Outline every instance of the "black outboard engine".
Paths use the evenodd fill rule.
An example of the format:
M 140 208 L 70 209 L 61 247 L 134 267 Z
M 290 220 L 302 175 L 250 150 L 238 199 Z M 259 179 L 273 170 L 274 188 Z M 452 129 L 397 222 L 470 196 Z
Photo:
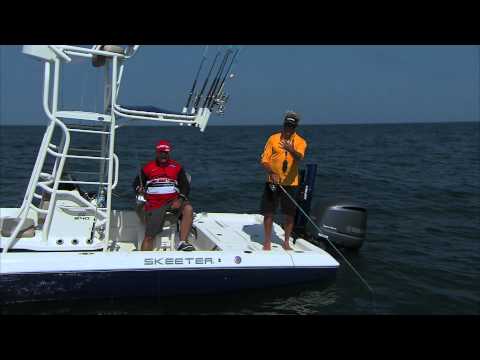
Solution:
M 309 216 L 321 230 L 322 234 L 327 235 L 330 241 L 337 246 L 350 249 L 359 249 L 362 245 L 366 237 L 367 211 L 364 207 L 348 203 L 321 203 L 314 206 Z M 315 239 L 322 240 L 322 237 L 318 235 L 317 229 L 310 224 L 307 224 L 307 232 Z
M 361 206 L 353 204 L 349 202 L 325 202 L 316 204 L 310 212 L 311 206 L 314 193 L 317 165 L 307 164 L 305 170 L 300 170 L 300 186 L 296 201 L 321 230 L 323 235 L 327 235 L 330 241 L 336 246 L 351 249 L 359 249 L 362 245 L 366 236 L 367 214 L 367 209 Z M 322 236 L 318 235 L 318 231 L 299 210 L 297 212 L 292 236 L 324 242 L 325 240 Z

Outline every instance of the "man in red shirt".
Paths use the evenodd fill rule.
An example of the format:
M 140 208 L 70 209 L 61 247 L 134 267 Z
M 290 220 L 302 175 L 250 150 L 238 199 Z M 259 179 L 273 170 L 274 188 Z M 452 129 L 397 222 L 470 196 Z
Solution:
M 171 144 L 168 141 L 162 140 L 156 144 L 156 159 L 148 163 L 143 167 L 140 175 L 135 178 L 134 185 L 135 191 L 143 195 L 146 201 L 144 206 L 146 227 L 145 237 L 141 247 L 141 251 L 149 251 L 153 250 L 153 241 L 156 235 L 162 231 L 167 211 L 172 213 L 177 216 L 181 216 L 180 235 L 180 242 L 176 250 L 191 251 L 195 248 L 187 241 L 188 235 L 191 229 L 193 220 L 193 209 L 187 198 L 190 190 L 189 182 L 184 169 L 179 163 L 174 160 L 170 159 Z

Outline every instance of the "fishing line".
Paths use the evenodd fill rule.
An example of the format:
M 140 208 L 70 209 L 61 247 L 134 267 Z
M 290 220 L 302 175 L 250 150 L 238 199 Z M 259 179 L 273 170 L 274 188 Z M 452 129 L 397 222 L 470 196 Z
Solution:
M 142 166 L 141 166 L 138 154 L 138 147 L 137 144 L 134 148 L 133 146 L 133 151 L 135 159 L 135 164 L 136 170 L 138 173 L 137 175 L 139 179 L 139 184 L 143 189 L 142 178 Z M 138 206 L 139 199 L 139 195 L 137 192 L 135 196 L 136 200 L 136 206 Z M 129 127 L 129 132 L 131 135 L 134 130 L 133 129 L 133 124 L 127 127 Z M 135 136 L 130 136 L 131 139 L 135 139 Z M 121 194 L 118 195 L 122 197 L 125 193 Z M 132 123 L 133 119 L 128 122 Z
M 97 188 L 97 193 L 95 199 L 95 206 L 94 219 L 92 228 L 90 236 L 90 242 L 93 242 L 95 235 L 95 230 L 101 231 L 101 226 L 99 226 L 97 230 L 97 224 L 98 208 L 103 206 L 101 203 L 104 195 L 102 191 L 102 186 L 99 184 Z M 100 82 L 100 78 L 97 71 L 94 75 L 93 82 L 94 90 L 93 94 L 94 100 L 94 112 L 97 113 L 97 105 L 99 93 Z M 100 160 L 99 165 L 99 171 L 98 175 L 100 184 L 104 179 L 104 173 L 103 175 L 104 167 L 104 160 Z M 102 134 L 100 141 L 100 156 L 105 157 L 103 143 L 104 135 Z M 105 125 L 103 125 L 102 130 L 105 130 Z M 81 99 L 82 104 L 84 99 Z
M 80 108 L 83 109 L 85 96 L 86 92 L 87 84 L 90 72 L 87 66 L 85 66 L 85 64 L 81 64 L 84 65 L 83 77 L 82 87 L 81 90 L 81 101 Z
M 99 72 L 96 72 L 95 77 L 95 82 L 94 103 L 94 112 L 97 113 L 97 103 L 98 99 L 97 99 L 99 95 L 98 95 L 100 84 L 100 79 L 98 73 Z
M 60 89 L 59 99 L 60 111 L 62 111 L 64 107 L 64 88 L 62 85 L 64 76 L 63 75 L 63 67 L 62 70 L 59 66 L 59 85 L 58 85 Z M 58 104 L 57 107 L 56 111 L 58 111 Z
M 278 184 L 281 189 L 294 204 L 310 222 L 316 229 L 318 231 L 318 235 L 327 240 L 328 242 L 342 258 L 349 266 L 352 270 L 371 293 L 373 302 L 374 312 L 377 313 L 376 307 L 375 294 L 374 290 L 355 268 L 345 257 L 336 247 L 330 240 L 328 236 L 323 234 L 320 228 L 315 223 L 292 197 L 284 188 L 282 185 Z

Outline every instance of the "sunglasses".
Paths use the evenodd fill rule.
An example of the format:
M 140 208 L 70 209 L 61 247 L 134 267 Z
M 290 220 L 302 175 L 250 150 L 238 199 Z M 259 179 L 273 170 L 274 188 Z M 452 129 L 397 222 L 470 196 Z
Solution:
M 284 123 L 284 127 L 294 129 L 296 128 L 296 125 L 289 123 Z

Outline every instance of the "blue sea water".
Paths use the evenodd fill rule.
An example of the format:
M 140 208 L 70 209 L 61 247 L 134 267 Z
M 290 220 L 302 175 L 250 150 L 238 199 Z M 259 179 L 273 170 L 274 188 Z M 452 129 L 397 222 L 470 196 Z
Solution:
M 467 123 L 387 124 L 302 126 L 298 131 L 309 143 L 306 162 L 319 164 L 314 201 L 325 199 L 351 200 L 368 208 L 368 238 L 359 253 L 345 253 L 347 257 L 375 290 L 376 310 L 372 305 L 372 297 L 347 266 L 342 263 L 336 282 L 328 288 L 313 285 L 299 288 L 272 290 L 244 294 L 172 299 L 131 299 L 11 304 L 2 309 L 3 313 L 37 313 L 152 314 L 370 314 L 375 311 L 382 314 L 480 314 L 480 122 Z M 184 165 L 192 177 L 192 202 L 196 211 L 254 213 L 258 211 L 264 176 L 258 161 L 266 140 L 277 128 L 270 126 L 214 127 L 201 134 L 195 129 L 184 127 L 125 127 L 118 130 L 116 147 L 120 160 L 120 182 L 114 202 L 115 208 L 128 208 L 132 206 L 131 183 L 138 170 L 138 166 L 154 156 L 153 146 L 158 139 L 169 139 L 174 145 L 173 157 Z M 45 127 L 0 127 L 1 174 L 0 191 L 1 207 L 16 207 L 21 202 Z

